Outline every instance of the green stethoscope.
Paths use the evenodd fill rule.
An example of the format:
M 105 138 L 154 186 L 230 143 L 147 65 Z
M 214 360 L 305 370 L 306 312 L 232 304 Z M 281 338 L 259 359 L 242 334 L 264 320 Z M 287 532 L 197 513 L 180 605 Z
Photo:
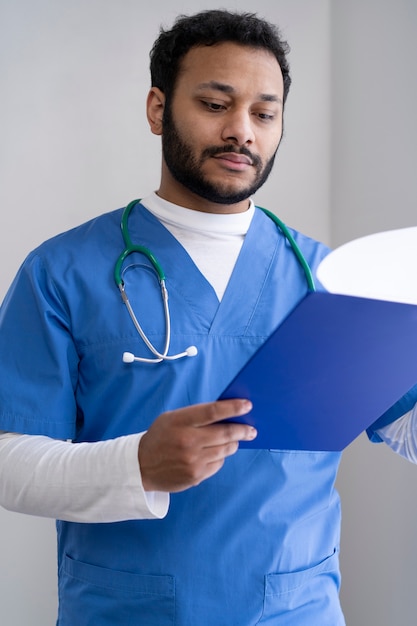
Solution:
M 154 255 L 147 247 L 134 244 L 131 239 L 128 228 L 128 222 L 130 214 L 133 208 L 140 200 L 135 199 L 126 206 L 123 212 L 121 222 L 121 229 L 125 247 L 116 262 L 114 270 L 114 279 L 134 325 L 138 333 L 148 348 L 154 356 L 153 358 L 138 357 L 129 352 L 123 353 L 123 362 L 130 363 L 137 361 L 144 363 L 156 363 L 175 360 L 187 356 L 195 356 L 198 349 L 194 346 L 188 347 L 185 351 L 174 355 L 168 355 L 171 335 L 171 325 L 168 300 L 168 292 L 166 286 L 166 279 L 163 269 Z M 148 338 L 140 324 L 133 310 L 127 295 L 122 275 L 122 267 L 127 257 L 135 252 L 144 255 L 150 262 L 158 278 L 160 286 L 163 305 L 166 329 L 165 343 L 162 352 L 158 351 Z M 287 239 L 305 274 L 309 291 L 316 291 L 314 280 L 310 267 L 288 228 L 275 214 L 263 208 L 259 207 L 277 226 Z

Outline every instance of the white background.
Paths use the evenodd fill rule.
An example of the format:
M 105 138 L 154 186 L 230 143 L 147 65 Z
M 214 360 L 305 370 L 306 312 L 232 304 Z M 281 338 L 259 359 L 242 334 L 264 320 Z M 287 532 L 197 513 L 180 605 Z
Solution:
M 145 6 L 136 0 L 0 0 L 0 177 L 0 291 L 2 296 L 27 252 L 47 237 L 152 191 L 159 184 L 160 142 L 147 129 L 144 104 L 149 84 L 148 53 L 161 25 L 170 26 L 176 15 L 214 7 L 254 11 L 279 25 L 291 45 L 292 88 L 286 108 L 285 135 L 273 174 L 255 200 L 274 211 L 289 224 L 332 245 L 375 231 L 416 225 L 417 95 L 415 63 L 417 56 L 417 2 L 411 0 L 267 0 L 213 3 L 163 0 Z M 343 506 L 342 571 L 342 601 L 348 625 L 414 626 L 417 547 L 417 469 L 382 446 L 373 446 L 362 435 L 345 453 L 339 480 Z M 53 521 L 0 511 L 0 593 L 1 621 L 4 626 L 46 626 L 56 621 L 55 542 Z

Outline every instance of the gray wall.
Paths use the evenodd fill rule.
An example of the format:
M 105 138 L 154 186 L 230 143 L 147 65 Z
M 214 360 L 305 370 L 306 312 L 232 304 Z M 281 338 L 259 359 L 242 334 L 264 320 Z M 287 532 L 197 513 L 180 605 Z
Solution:
M 142 12 L 138 0 L 0 0 L 1 91 L 0 206 L 0 291 L 3 295 L 25 253 L 45 238 L 156 188 L 159 177 L 159 141 L 148 132 L 144 114 L 144 101 L 148 87 L 148 51 L 161 23 L 169 25 L 178 12 L 191 12 L 208 7 L 206 2 L 178 2 L 163 0 Z M 414 223 L 411 210 L 417 196 L 411 173 L 416 142 L 414 120 L 416 92 L 414 74 L 416 15 L 413 0 L 370 1 L 290 0 L 258 0 L 256 11 L 279 24 L 292 46 L 291 60 L 294 82 L 286 113 L 286 133 L 273 175 L 256 200 L 277 212 L 286 222 L 328 243 L 338 243 L 367 232 Z M 412 528 L 417 519 L 413 496 L 415 469 L 381 446 L 372 446 L 361 437 L 346 452 L 339 483 L 344 503 L 343 546 L 343 601 L 348 624 L 411 625 L 414 543 Z M 6 626 L 54 624 L 56 608 L 54 527 L 51 521 L 0 511 L 0 597 L 2 621 Z M 254 11 L 252 1 L 212 3 L 208 6 Z

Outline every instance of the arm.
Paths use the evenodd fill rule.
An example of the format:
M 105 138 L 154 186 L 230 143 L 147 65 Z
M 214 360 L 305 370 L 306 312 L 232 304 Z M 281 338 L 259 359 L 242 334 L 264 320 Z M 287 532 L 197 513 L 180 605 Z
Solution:
M 133 435 L 96 443 L 73 443 L 54 440 L 48 437 L 5 433 L 0 438 L 0 504 L 7 509 L 28 514 L 77 522 L 111 522 L 132 519 L 160 518 L 165 516 L 169 505 L 169 495 L 160 493 L 146 493 L 143 488 L 138 466 L 137 449 L 142 435 Z
M 237 399 L 184 408 L 163 414 L 155 420 L 147 433 L 123 437 L 96 443 L 73 443 L 54 440 L 47 437 L 4 433 L 0 438 L 0 503 L 7 509 L 29 514 L 78 522 L 111 522 L 132 519 L 160 518 L 166 515 L 169 502 L 168 491 L 179 491 L 195 485 L 217 472 L 222 466 L 226 457 L 237 451 L 239 439 L 251 439 L 257 434 L 253 428 L 242 424 L 215 424 L 220 420 L 247 412 L 251 408 L 249 403 Z

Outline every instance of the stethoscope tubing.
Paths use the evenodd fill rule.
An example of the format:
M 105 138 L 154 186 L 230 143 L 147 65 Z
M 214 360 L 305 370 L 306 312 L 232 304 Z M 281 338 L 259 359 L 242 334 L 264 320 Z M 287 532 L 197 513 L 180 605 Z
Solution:
M 144 363 L 159 363 L 163 361 L 172 361 L 187 356 L 194 356 L 198 353 L 196 346 L 191 346 L 181 353 L 173 355 L 168 355 L 171 337 L 171 324 L 165 274 L 160 264 L 153 253 L 145 246 L 133 244 L 128 228 L 128 222 L 131 211 L 140 200 L 136 199 L 130 202 L 125 208 L 122 215 L 121 228 L 125 248 L 117 259 L 114 270 L 114 280 L 121 294 L 122 300 L 126 306 L 135 328 L 154 358 L 138 357 L 129 352 L 123 353 L 123 362 L 130 363 L 136 361 Z M 135 314 L 128 298 L 122 276 L 122 270 L 125 259 L 134 252 L 144 255 L 151 263 L 157 275 L 161 290 L 165 321 L 165 342 L 162 352 L 158 351 L 146 335 Z M 287 227 L 274 213 L 262 207 L 258 207 L 274 222 L 279 230 L 284 234 L 304 272 L 309 291 L 315 291 L 316 289 L 312 272 L 296 241 Z

